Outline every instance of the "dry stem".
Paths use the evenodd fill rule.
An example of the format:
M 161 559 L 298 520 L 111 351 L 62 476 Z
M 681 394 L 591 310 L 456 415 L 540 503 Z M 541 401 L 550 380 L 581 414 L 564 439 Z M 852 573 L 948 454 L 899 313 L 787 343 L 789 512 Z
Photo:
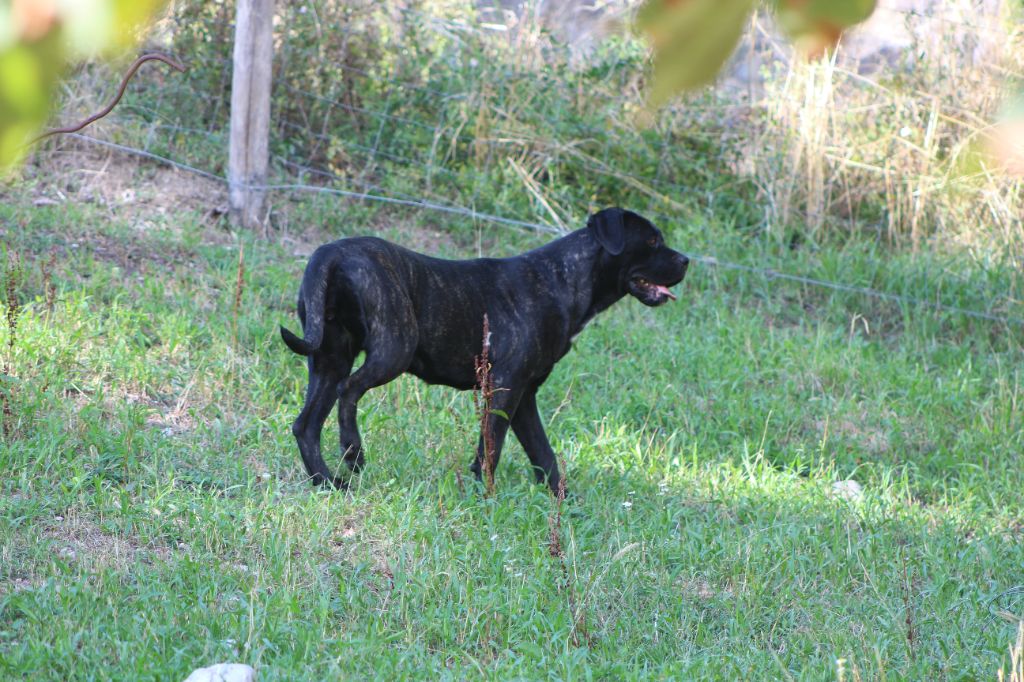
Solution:
M 480 420 L 484 451 L 483 471 L 484 475 L 487 495 L 492 497 L 494 493 L 495 445 L 491 423 L 492 405 L 494 390 L 491 374 L 491 365 L 489 360 L 490 344 L 490 333 L 488 316 L 484 313 L 483 321 L 482 353 L 475 358 L 475 366 L 477 381 L 477 387 L 474 393 L 474 401 Z

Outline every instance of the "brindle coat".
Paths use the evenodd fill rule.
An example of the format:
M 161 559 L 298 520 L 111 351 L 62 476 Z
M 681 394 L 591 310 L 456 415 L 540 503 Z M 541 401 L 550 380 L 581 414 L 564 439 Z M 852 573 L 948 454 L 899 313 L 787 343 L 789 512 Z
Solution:
M 557 491 L 561 474 L 538 413 L 536 393 L 587 322 L 628 293 L 651 307 L 676 297 L 667 289 L 683 280 L 689 259 L 665 245 L 661 232 L 647 220 L 632 212 L 610 207 L 591 216 L 586 227 L 520 256 L 453 261 L 432 258 L 370 236 L 344 239 L 317 248 L 307 265 L 297 300 L 304 340 L 281 327 L 282 338 L 291 350 L 307 357 L 309 378 L 304 407 L 292 426 L 306 470 L 318 486 L 330 481 L 343 489 L 345 481 L 331 474 L 319 450 L 322 427 L 335 402 L 339 403 L 340 446 L 347 468 L 357 472 L 365 463 L 356 417 L 356 404 L 369 389 L 388 383 L 407 371 L 427 382 L 468 390 L 476 384 L 474 358 L 481 353 L 483 316 L 487 314 L 491 333 L 490 362 L 494 394 L 490 422 L 497 461 L 509 424 L 525 450 L 538 478 Z M 471 469 L 480 478 L 483 458 L 482 436 Z M 360 351 L 366 351 L 365 362 L 353 373 L 351 364 Z

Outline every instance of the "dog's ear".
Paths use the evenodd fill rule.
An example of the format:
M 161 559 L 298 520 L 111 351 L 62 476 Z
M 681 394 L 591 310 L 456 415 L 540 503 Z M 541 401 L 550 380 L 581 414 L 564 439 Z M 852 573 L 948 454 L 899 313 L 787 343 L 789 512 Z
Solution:
M 622 253 L 625 243 L 624 211 L 620 208 L 608 208 L 592 215 L 588 221 L 587 227 L 591 230 L 602 247 L 612 255 L 618 255 Z

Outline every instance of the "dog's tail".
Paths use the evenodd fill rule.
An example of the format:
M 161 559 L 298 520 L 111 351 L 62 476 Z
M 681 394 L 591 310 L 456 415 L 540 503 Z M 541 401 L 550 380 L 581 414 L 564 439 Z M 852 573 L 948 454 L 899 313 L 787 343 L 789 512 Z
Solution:
M 280 333 L 285 344 L 294 352 L 300 355 L 306 356 L 310 355 L 319 348 L 319 339 L 314 347 L 309 341 L 300 338 L 283 326 L 280 326 Z
M 293 352 L 308 357 L 319 349 L 323 341 L 326 291 L 334 263 L 328 251 L 318 249 L 312 256 L 305 270 L 301 290 L 301 304 L 304 309 L 303 340 L 281 325 L 280 332 L 284 342 Z

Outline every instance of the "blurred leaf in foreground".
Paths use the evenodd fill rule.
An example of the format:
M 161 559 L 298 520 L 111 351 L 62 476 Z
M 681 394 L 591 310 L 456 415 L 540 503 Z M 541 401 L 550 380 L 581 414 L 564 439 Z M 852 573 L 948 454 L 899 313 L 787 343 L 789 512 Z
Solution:
M 1024 177 L 1024 93 L 1013 98 L 1004 105 L 1002 114 L 997 121 L 979 132 L 977 137 L 964 156 L 960 169 L 960 174 L 965 177 L 982 176 L 993 173 L 1004 174 L 1020 178 Z
M 809 57 L 818 56 L 836 45 L 844 30 L 869 18 L 875 8 L 876 0 L 776 0 L 776 13 L 780 26 L 791 38 L 798 49 Z
M 1004 173 L 1018 177 L 1024 177 L 1024 117 L 1019 117 L 1001 122 L 996 125 L 988 136 L 985 150 L 997 169 Z
M 138 41 L 141 32 L 164 4 L 163 0 L 76 0 L 72 2 L 55 0 L 0 0 L 0 171 L 19 162 L 28 150 L 26 146 L 49 116 L 57 86 L 71 61 L 107 54 L 130 47 Z
M 636 27 L 647 36 L 654 50 L 653 76 L 649 94 L 649 102 L 655 106 L 662 105 L 675 94 L 707 84 L 713 80 L 736 47 L 750 14 L 756 6 L 756 0 L 648 0 L 637 14 Z M 773 5 L 780 24 L 802 52 L 812 56 L 834 47 L 844 30 L 868 18 L 874 9 L 876 0 L 774 0 Z
M 712 81 L 739 41 L 748 17 L 757 0 L 651 0 L 642 7 L 637 16 L 637 27 L 647 35 L 654 49 L 654 71 L 650 94 L 650 102 L 656 106 L 663 104 L 674 94 L 703 85 Z

